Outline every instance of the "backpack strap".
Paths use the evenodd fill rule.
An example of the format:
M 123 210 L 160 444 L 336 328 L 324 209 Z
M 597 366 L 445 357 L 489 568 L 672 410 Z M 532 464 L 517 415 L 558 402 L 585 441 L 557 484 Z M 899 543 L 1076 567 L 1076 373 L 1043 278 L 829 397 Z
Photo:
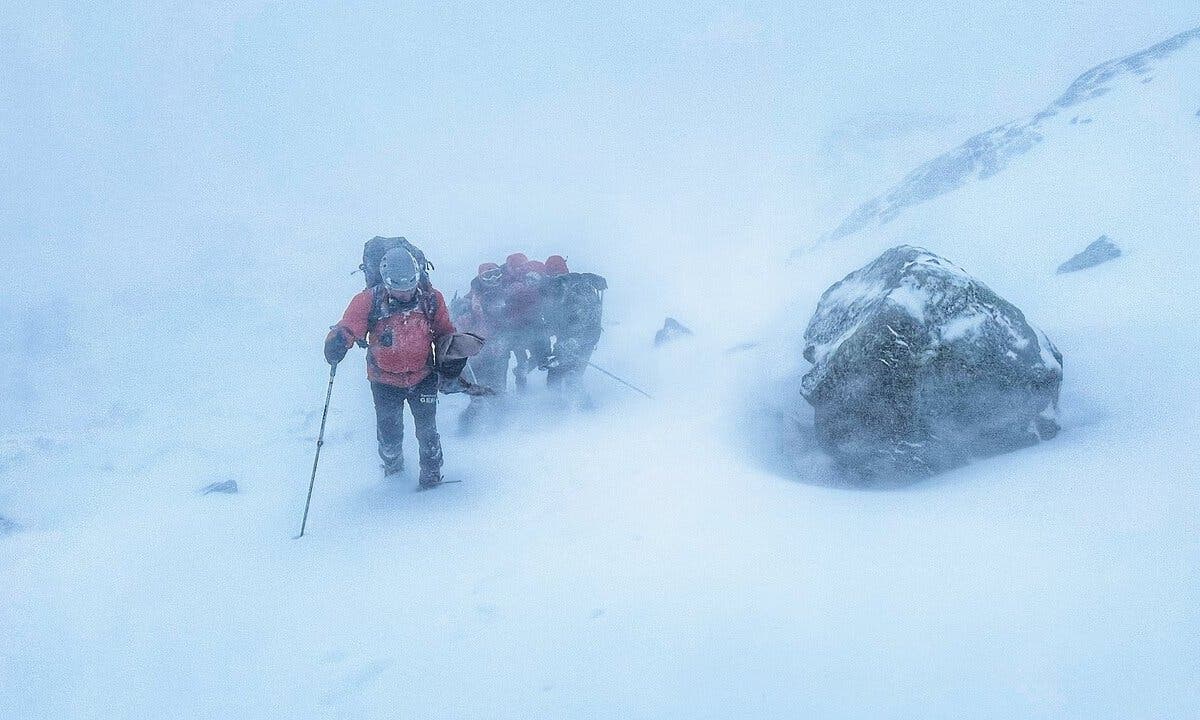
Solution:
M 386 299 L 386 294 L 382 285 L 376 285 L 371 287 L 372 299 L 372 303 L 368 318 L 367 324 L 368 332 L 371 332 L 376 324 L 387 316 Z
M 372 298 L 372 303 L 367 325 L 369 333 L 376 324 L 391 315 L 387 306 L 387 292 L 383 285 L 376 285 L 371 288 Z M 418 287 L 416 294 L 417 306 L 425 316 L 432 332 L 433 326 L 438 308 L 436 295 L 431 291 L 427 291 Z

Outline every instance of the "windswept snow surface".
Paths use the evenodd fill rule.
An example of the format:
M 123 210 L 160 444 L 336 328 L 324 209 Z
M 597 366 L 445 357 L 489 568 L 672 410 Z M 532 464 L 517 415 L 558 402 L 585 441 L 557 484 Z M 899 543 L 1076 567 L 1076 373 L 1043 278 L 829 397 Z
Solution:
M 312 186 L 282 200 L 261 197 L 267 219 L 212 232 L 261 238 L 265 246 L 182 244 L 122 275 L 120 263 L 148 245 L 115 256 L 101 285 L 37 292 L 25 285 L 0 315 L 22 352 L 0 351 L 13 403 L 0 444 L 0 515 L 15 524 L 0 541 L 0 718 L 884 718 L 1188 718 L 1200 712 L 1200 450 L 1197 232 L 1200 189 L 1200 86 L 1191 67 L 1160 65 L 1149 88 L 1113 89 L 1095 120 L 991 177 L 912 208 L 888 224 L 800 254 L 784 264 L 797 238 L 769 232 L 708 236 L 637 211 L 585 237 L 475 241 L 488 213 L 424 234 L 335 215 L 302 214 Z M 812 442 L 810 413 L 799 396 L 801 332 L 823 290 L 885 249 L 904 242 L 931 248 L 1015 303 L 1065 354 L 1059 437 L 891 492 L 865 491 L 844 483 Z M 594 373 L 586 378 L 599 409 L 571 416 L 544 415 L 540 391 L 527 398 L 510 428 L 492 437 L 456 438 L 457 397 L 439 407 L 449 476 L 464 482 L 417 494 L 411 473 L 395 484 L 381 480 L 360 351 L 339 368 L 307 537 L 296 540 L 327 376 L 319 342 L 358 285 L 349 275 L 359 243 L 375 233 L 406 232 L 439 264 L 434 280 L 447 291 L 464 287 L 476 262 L 514 248 L 540 255 L 565 249 L 574 267 L 607 275 L 606 333 L 594 361 L 652 392 L 649 401 Z M 1102 233 L 1128 251 L 1117 261 L 1056 277 L 1060 260 Z M 654 352 L 650 340 L 666 314 L 679 318 L 697 334 Z M 341 191 L 376 192 L 350 167 L 332 181 Z M 262 182 L 305 167 L 291 146 Z M 140 239 L 181 232 L 140 220 L 128 229 Z M 208 221 L 180 210 L 171 218 L 199 238 Z M 370 222 L 404 222 L 376 209 L 372 194 L 360 209 Z M 40 265 L 4 269 L 5 278 L 53 276 Z M 54 269 L 79 258 L 58 246 L 42 257 Z M 200 495 L 209 483 L 233 479 L 239 493 Z M 92 228 L 117 244 L 116 224 Z M 61 327 L 46 327 L 47 312 L 63 313 Z M 108 257 L 85 242 L 84 260 Z M 415 178 L 417 196 L 437 201 Z

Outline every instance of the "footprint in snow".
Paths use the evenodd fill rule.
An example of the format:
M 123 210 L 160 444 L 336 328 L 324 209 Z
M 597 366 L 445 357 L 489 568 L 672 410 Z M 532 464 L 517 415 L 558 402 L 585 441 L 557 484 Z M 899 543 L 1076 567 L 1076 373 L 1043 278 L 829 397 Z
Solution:
M 392 658 L 385 658 L 368 662 L 360 668 L 349 672 L 339 680 L 335 682 L 335 687 L 324 695 L 320 701 L 322 705 L 330 705 L 339 703 L 360 693 L 378 680 L 396 661 Z
M 22 526 L 18 523 L 3 516 L 0 516 L 0 536 L 2 536 L 15 533 L 22 529 Z

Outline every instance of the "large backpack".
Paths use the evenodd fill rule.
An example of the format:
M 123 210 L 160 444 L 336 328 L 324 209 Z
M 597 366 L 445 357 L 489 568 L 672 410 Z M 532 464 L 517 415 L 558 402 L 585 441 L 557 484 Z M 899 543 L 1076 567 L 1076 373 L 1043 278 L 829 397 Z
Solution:
M 547 319 L 554 334 L 582 335 L 593 338 L 591 342 L 597 341 L 602 331 L 603 301 L 604 292 L 608 289 L 607 282 L 602 276 L 591 273 L 571 273 L 552 277 L 544 288 Z
M 380 284 L 383 280 L 378 267 L 385 253 L 395 248 L 404 248 L 413 258 L 420 271 L 419 287 L 427 291 L 433 289 L 428 274 L 434 267 L 427 259 L 422 251 L 403 237 L 388 237 L 376 236 L 364 244 L 362 263 L 358 268 L 364 272 L 366 288 L 370 288 Z

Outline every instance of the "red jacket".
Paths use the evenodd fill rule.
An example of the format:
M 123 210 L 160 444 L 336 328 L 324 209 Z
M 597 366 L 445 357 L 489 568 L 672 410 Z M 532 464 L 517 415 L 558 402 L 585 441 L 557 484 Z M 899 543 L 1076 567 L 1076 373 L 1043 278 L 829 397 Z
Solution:
M 524 277 L 508 284 L 504 289 L 505 307 L 505 329 L 509 330 L 522 331 L 534 326 L 541 317 L 541 295 L 539 289 Z
M 389 302 L 382 289 L 372 288 L 359 293 L 352 299 L 341 320 L 331 332 L 340 333 L 348 349 L 357 340 L 368 339 L 367 369 L 369 380 L 402 388 L 414 386 L 426 378 L 431 370 L 432 344 L 437 338 L 456 332 L 443 296 L 438 290 L 431 290 L 432 296 L 420 297 L 407 309 L 396 308 L 396 301 Z M 424 302 L 432 309 L 432 323 L 424 308 Z

